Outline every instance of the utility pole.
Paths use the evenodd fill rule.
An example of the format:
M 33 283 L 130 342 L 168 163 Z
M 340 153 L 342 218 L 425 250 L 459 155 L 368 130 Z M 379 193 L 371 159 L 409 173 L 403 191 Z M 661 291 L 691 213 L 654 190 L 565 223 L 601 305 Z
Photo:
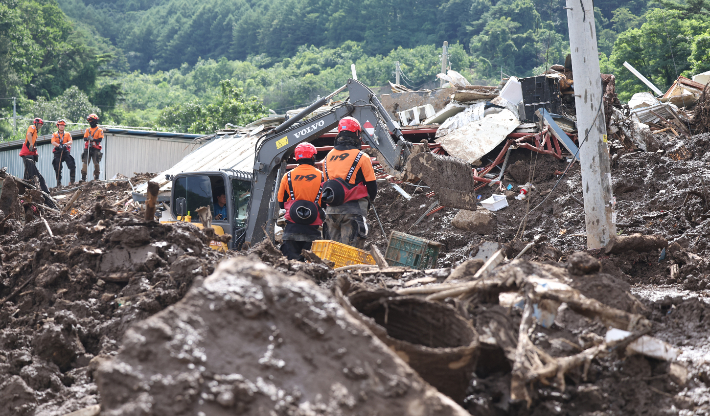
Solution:
M 16 97 L 13 97 L 13 118 L 14 130 L 14 134 L 12 135 L 16 136 L 17 134 L 17 127 L 16 108 Z
M 396 65 L 395 69 L 396 73 L 396 84 L 399 85 L 400 85 L 400 62 L 398 61 L 396 61 Z
M 444 41 L 443 45 L 442 58 L 442 66 L 441 73 L 445 75 L 446 75 L 447 71 L 448 63 L 448 42 Z M 446 82 L 443 78 L 440 82 L 440 87 L 443 87 Z
M 594 12 L 592 0 L 566 0 L 575 97 L 577 124 L 580 143 L 580 162 L 582 178 L 582 188 L 584 199 L 585 217 L 588 249 L 596 249 L 606 246 L 616 234 L 616 228 L 613 217 L 613 197 L 611 183 L 610 165 L 602 99 L 603 95 L 598 55 L 597 38 L 595 29 Z

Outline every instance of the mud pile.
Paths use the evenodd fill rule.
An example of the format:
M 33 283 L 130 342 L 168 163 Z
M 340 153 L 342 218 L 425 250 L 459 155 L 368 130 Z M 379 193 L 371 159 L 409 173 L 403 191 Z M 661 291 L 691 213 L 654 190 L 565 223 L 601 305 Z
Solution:
M 0 276 L 0 415 L 61 415 L 98 403 L 98 394 L 90 368 L 95 357 L 116 354 L 122 334 L 132 323 L 144 319 L 181 299 L 196 279 L 202 279 L 211 273 L 222 255 L 208 248 L 209 239 L 196 227 L 186 224 L 168 225 L 145 221 L 133 213 L 114 209 L 115 201 L 125 198 L 128 183 L 86 183 L 85 201 L 79 200 L 74 216 L 40 208 L 34 219 L 25 223 L 17 219 L 6 219 L 0 241 L 2 268 Z
M 243 414 L 247 415 L 288 414 L 308 415 L 383 414 L 389 409 L 397 409 L 407 415 L 465 415 L 465 411 L 423 381 L 391 351 L 345 311 L 330 295 L 310 282 L 286 277 L 261 263 L 242 259 L 223 262 L 214 274 L 190 291 L 181 302 L 134 326 L 127 332 L 118 356 L 98 365 L 98 383 L 102 399 L 102 415 Z

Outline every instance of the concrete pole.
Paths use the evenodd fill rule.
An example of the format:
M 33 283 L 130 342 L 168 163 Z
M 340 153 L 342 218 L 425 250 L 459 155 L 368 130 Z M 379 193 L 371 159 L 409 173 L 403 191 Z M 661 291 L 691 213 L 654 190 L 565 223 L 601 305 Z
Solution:
M 16 97 L 13 97 L 13 118 L 14 130 L 14 134 L 12 135 L 16 136 L 17 134 L 17 127 L 16 108 Z
M 443 45 L 442 56 L 442 67 L 441 71 L 442 75 L 447 73 L 448 61 L 448 42 L 444 41 Z M 443 87 L 446 82 L 443 78 L 440 82 L 440 87 Z
M 606 138 L 605 121 L 602 105 L 602 90 L 593 6 L 592 0 L 567 0 L 566 4 L 574 82 L 574 89 L 579 140 L 583 141 L 588 131 L 588 136 L 585 143 L 580 143 L 580 159 L 588 249 L 597 249 L 605 246 L 616 233 L 616 229 L 613 219 L 613 199 L 608 146 Z
M 400 83 L 400 64 L 398 60 L 396 63 L 396 69 L 395 67 L 396 73 L 396 84 L 399 85 Z

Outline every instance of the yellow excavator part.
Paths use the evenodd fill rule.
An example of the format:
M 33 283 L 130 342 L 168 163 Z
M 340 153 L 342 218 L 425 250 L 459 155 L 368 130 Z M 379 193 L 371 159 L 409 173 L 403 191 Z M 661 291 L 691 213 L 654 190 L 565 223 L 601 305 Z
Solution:
M 213 240 L 210 243 L 210 248 L 217 251 L 228 252 L 228 244 Z M 210 226 L 215 232 L 215 234 L 220 235 L 225 235 L 224 230 L 221 226 L 215 225 Z M 193 225 L 200 229 L 204 229 L 203 223 L 195 223 L 189 222 Z M 169 224 L 172 223 L 183 222 L 181 221 L 161 221 L 161 223 Z

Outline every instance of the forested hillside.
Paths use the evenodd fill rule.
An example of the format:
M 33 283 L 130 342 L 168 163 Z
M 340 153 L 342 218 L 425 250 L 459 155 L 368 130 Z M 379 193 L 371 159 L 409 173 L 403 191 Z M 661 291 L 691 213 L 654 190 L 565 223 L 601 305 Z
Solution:
M 147 72 L 177 68 L 184 63 L 193 65 L 200 59 L 217 59 L 244 60 L 251 56 L 263 55 L 269 62 L 294 55 L 301 45 L 336 48 L 348 41 L 359 42 L 364 53 L 370 56 L 385 55 L 397 47 L 412 48 L 422 45 L 440 45 L 445 41 L 462 44 L 474 59 L 474 65 L 480 74 L 490 76 L 502 70 L 512 73 L 525 73 L 549 60 L 560 60 L 566 48 L 567 36 L 566 13 L 563 0 L 293 0 L 214 0 L 196 1 L 174 0 L 146 1 L 124 0 L 58 0 L 67 14 L 123 50 L 126 61 L 132 70 Z M 601 51 L 609 55 L 618 34 L 641 23 L 638 17 L 647 10 L 647 0 L 600 0 L 594 4 L 599 26 Z
M 197 122 L 197 118 L 221 105 L 253 111 L 253 118 L 266 111 L 255 102 L 279 112 L 305 104 L 341 85 L 350 75 L 350 63 L 356 63 L 360 79 L 375 87 L 394 80 L 394 62 L 402 63 L 402 83 L 412 88 L 431 85 L 440 69 L 441 43 L 449 41 L 451 67 L 475 82 L 494 84 L 503 75 L 530 76 L 555 63 L 562 63 L 569 48 L 564 0 L 278 0 L 23 0 L 0 0 L 0 72 L 0 97 L 20 96 L 21 115 L 41 113 L 46 117 L 81 113 L 77 108 L 94 108 L 102 113 L 102 121 L 126 125 L 204 132 L 219 121 Z M 617 75 L 617 87 L 623 100 L 646 88 L 621 65 L 627 60 L 663 90 L 678 76 L 710 69 L 710 15 L 707 0 L 675 2 L 668 0 L 598 0 L 594 8 L 602 70 Z M 0 100 L 0 119 L 8 115 L 10 100 Z M 0 122 L 0 135 L 7 138 L 8 124 Z M 241 112 L 232 116 L 246 122 Z

